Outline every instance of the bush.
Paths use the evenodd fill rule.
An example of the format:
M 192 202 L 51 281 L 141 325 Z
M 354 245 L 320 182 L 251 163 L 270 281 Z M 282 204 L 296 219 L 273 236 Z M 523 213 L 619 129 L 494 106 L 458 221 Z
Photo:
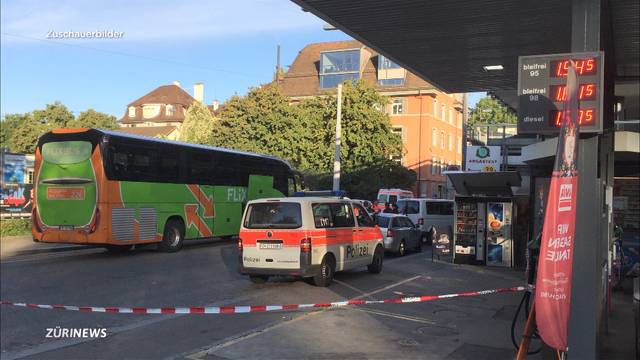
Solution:
M 10 236 L 23 235 L 27 235 L 31 233 L 31 219 L 7 219 L 5 220 L 0 220 L 0 228 L 2 237 Z
M 383 161 L 375 164 L 355 170 L 346 170 L 341 173 L 341 190 L 346 190 L 348 198 L 372 200 L 377 197 L 377 193 L 380 188 L 392 188 L 411 189 L 416 181 L 417 173 L 391 161 Z M 333 181 L 332 174 L 320 174 L 308 172 L 304 174 L 306 188 L 313 190 L 331 190 Z

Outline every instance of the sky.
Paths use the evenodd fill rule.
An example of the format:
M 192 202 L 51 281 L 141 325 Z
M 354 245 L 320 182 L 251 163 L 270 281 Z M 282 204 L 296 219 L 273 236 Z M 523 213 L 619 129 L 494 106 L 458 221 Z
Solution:
M 90 108 L 119 117 L 124 114 L 126 105 L 159 86 L 179 81 L 184 89 L 193 95 L 193 83 L 204 82 L 205 102 L 210 103 L 215 99 L 222 102 L 235 94 L 244 95 L 249 88 L 271 81 L 275 69 L 277 45 L 281 45 L 281 63 L 286 70 L 300 50 L 308 43 L 351 39 L 340 31 L 323 31 L 324 22 L 310 13 L 304 12 L 292 2 L 283 0 L 233 0 L 143 1 L 105 0 L 91 1 L 69 0 L 53 1 L 31 0 L 0 0 L 1 37 L 0 46 L 0 111 L 2 115 L 32 111 L 59 100 L 76 114 Z M 54 38 L 54 34 L 71 31 L 110 31 L 123 33 L 121 37 L 94 39 Z M 470 105 L 474 104 L 484 93 L 470 95 Z

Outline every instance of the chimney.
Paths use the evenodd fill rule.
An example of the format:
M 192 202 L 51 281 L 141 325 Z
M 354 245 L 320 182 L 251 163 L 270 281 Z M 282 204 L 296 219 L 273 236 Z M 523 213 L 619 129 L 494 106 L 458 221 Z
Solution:
M 193 98 L 194 96 L 195 100 L 202 103 L 204 98 L 204 86 L 202 82 L 199 82 L 194 84 L 194 92 Z
M 212 105 L 213 111 L 217 111 L 219 108 L 220 103 L 219 102 L 216 98 L 214 101 L 213 99 Z
M 178 81 L 173 81 L 173 83 L 172 84 L 176 86 L 180 87 L 180 82 Z

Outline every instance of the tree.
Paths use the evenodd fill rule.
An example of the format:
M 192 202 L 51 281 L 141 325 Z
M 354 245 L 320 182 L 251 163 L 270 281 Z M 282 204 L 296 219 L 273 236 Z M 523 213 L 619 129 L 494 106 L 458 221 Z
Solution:
M 382 111 L 387 103 L 387 98 L 377 93 L 373 87 L 367 85 L 362 81 L 357 82 L 345 82 L 343 86 L 342 98 L 342 123 L 341 164 L 344 171 L 354 171 L 375 164 L 381 163 L 392 155 L 401 153 L 402 141 L 399 135 L 392 133 L 388 115 Z M 314 98 L 301 102 L 300 107 L 305 115 L 312 118 L 317 116 L 321 116 L 321 121 L 313 121 L 319 128 L 314 131 L 314 137 L 320 137 L 330 154 L 333 154 L 335 138 L 335 130 L 337 106 L 337 99 L 333 97 L 324 97 L 322 98 Z M 334 155 L 322 154 L 325 161 L 317 170 L 331 170 Z
M 214 127 L 216 121 L 207 106 L 199 102 L 194 102 L 188 109 L 183 123 L 181 128 L 180 139 L 182 141 L 201 144 L 211 144 L 212 140 L 212 135 Z
M 235 96 L 226 102 L 221 113 L 220 118 L 213 130 L 213 145 L 258 153 L 274 155 L 288 160 L 297 167 L 305 155 L 302 151 L 301 145 L 311 129 L 307 129 L 298 121 L 297 108 L 289 105 L 288 98 L 284 96 L 276 85 L 271 84 L 265 86 L 251 89 L 245 97 Z
M 467 125 L 471 126 L 487 124 L 513 124 L 517 123 L 517 119 L 516 115 L 492 97 L 483 97 L 471 111 Z
M 67 127 L 74 119 L 72 112 L 64 105 L 57 101 L 52 104 L 47 104 L 45 109 L 41 110 L 35 110 L 31 113 L 34 120 L 39 122 L 52 128 L 60 128 Z
M 29 120 L 31 114 L 27 113 L 25 114 L 7 114 L 0 122 L 0 147 L 10 147 L 10 141 L 12 134 L 17 128 L 21 126 Z
M 22 123 L 11 132 L 11 135 L 7 142 L 7 144 L 11 151 L 17 153 L 30 154 L 34 154 L 38 138 L 48 131 L 52 129 L 52 126 L 40 122 L 34 119 L 32 115 L 29 115 L 23 123 Z
M 120 128 L 114 116 L 99 112 L 91 108 L 81 113 L 75 120 L 67 124 L 71 127 L 81 127 L 103 129 L 110 130 L 114 130 Z

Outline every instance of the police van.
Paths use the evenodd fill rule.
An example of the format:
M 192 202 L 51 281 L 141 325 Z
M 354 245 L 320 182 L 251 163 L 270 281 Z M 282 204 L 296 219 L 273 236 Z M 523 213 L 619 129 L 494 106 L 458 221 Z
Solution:
M 295 197 L 252 200 L 248 202 L 243 216 L 238 244 L 240 267 L 240 272 L 249 276 L 253 283 L 264 283 L 272 275 L 283 275 L 296 276 L 309 279 L 317 286 L 329 286 L 336 271 L 366 266 L 371 273 L 381 273 L 384 253 L 382 233 L 372 218 L 360 203 L 340 197 L 297 196 Z

